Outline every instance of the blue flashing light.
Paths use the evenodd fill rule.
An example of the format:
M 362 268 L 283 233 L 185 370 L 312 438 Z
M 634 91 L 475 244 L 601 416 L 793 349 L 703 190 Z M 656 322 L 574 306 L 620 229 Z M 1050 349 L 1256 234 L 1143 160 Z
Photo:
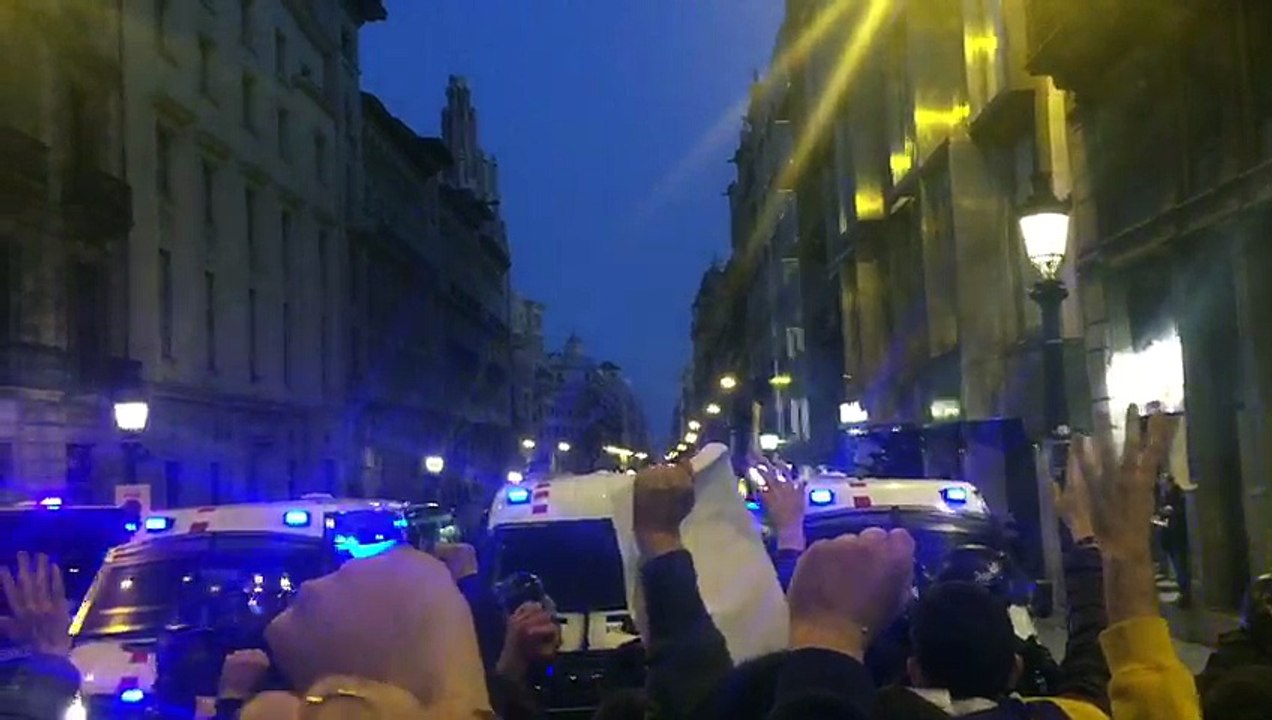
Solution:
M 946 504 L 950 506 L 961 506 L 967 504 L 969 494 L 966 488 L 958 486 L 952 486 L 941 489 L 941 495 Z
M 295 528 L 308 527 L 311 522 L 311 515 L 309 511 L 305 510 L 289 510 L 284 513 L 283 520 L 284 525 L 288 527 Z
M 157 516 L 146 517 L 144 525 L 147 532 L 155 533 L 164 532 L 172 528 L 174 522 L 173 518 Z
M 359 542 L 354 536 L 338 535 L 333 539 L 337 550 L 346 553 L 354 559 L 363 559 L 376 556 L 390 550 L 398 544 L 397 540 L 390 539 L 378 542 L 364 544 Z
M 134 533 L 139 530 L 139 524 L 135 522 L 128 522 L 124 525 L 126 532 Z
M 746 506 L 749 511 L 755 512 L 760 510 L 760 504 L 754 501 L 747 501 Z
M 831 505 L 834 501 L 835 496 L 832 490 L 824 488 L 816 488 L 809 491 L 809 502 L 814 506 L 818 507 Z
M 129 704 L 136 704 L 141 702 L 145 697 L 144 691 L 138 688 L 130 688 L 120 692 L 119 699 L 122 703 Z
M 531 494 L 527 488 L 521 487 L 512 487 L 507 490 L 506 496 L 508 504 L 515 505 L 526 504 L 530 502 Z

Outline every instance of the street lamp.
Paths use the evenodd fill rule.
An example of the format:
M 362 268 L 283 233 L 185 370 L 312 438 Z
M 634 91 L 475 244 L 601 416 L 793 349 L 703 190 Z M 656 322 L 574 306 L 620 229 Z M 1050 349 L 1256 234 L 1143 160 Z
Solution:
M 708 403 L 705 408 L 706 415 L 717 416 L 722 413 L 722 409 L 720 405 L 714 402 Z
M 644 452 L 635 452 L 635 458 L 639 461 L 644 461 L 648 459 L 648 453 Z
M 440 475 L 443 471 L 445 467 L 445 461 L 443 457 L 439 456 L 427 456 L 424 461 L 425 470 L 432 475 Z
M 534 439 L 530 438 L 525 438 L 521 440 L 521 445 L 522 449 L 528 451 L 536 449 L 536 443 Z
M 695 432 L 701 430 L 702 424 L 697 420 L 689 420 L 687 424 L 688 430 Z
M 113 409 L 115 425 L 120 430 L 126 433 L 137 434 L 145 431 L 148 423 L 150 409 L 148 402 L 141 400 L 129 400 L 114 403 Z
M 1031 289 L 1030 296 L 1039 306 L 1042 318 L 1044 396 L 1043 401 L 1044 418 L 1048 434 L 1052 439 L 1063 439 L 1069 435 L 1063 361 L 1063 340 L 1061 330 L 1061 304 L 1068 295 L 1068 290 L 1058 275 L 1064 259 L 1068 241 L 1070 219 L 1068 203 L 1057 199 L 1052 191 L 1049 173 L 1038 173 L 1034 179 L 1034 192 L 1020 209 L 1019 227 L 1027 255 L 1042 277 Z
M 685 443 L 691 445 L 697 443 L 699 437 L 698 433 L 694 432 L 685 433 L 684 440 Z
M 784 388 L 789 386 L 793 383 L 793 379 L 791 375 L 783 373 L 774 376 L 769 381 L 772 386 L 776 388 Z
M 722 376 L 719 380 L 719 385 L 722 390 L 729 392 L 733 391 L 739 385 L 736 377 L 730 374 Z
M 517 485 L 521 484 L 524 480 L 524 475 L 520 471 L 512 470 L 508 472 L 506 477 L 508 484 Z
M 572 447 L 570 443 L 566 441 L 561 441 L 557 443 L 557 451 L 561 453 L 568 453 L 571 451 Z
M 772 452 L 777 450 L 781 443 L 781 439 L 777 434 L 766 433 L 760 435 L 758 439 L 761 451 L 766 452 Z

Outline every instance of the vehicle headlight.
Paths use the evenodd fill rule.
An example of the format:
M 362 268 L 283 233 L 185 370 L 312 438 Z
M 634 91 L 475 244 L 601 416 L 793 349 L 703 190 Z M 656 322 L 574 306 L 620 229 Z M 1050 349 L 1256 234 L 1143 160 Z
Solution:
M 63 715 L 63 720 L 88 720 L 88 713 L 87 708 L 81 696 L 77 694 L 65 711 Z

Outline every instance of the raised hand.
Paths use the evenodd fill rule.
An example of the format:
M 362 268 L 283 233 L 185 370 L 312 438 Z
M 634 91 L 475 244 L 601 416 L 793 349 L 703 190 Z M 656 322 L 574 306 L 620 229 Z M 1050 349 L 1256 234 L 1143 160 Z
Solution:
M 499 672 L 510 678 L 520 680 L 524 678 L 529 668 L 535 663 L 551 660 L 559 649 L 561 641 L 560 629 L 552 615 L 539 603 L 530 602 L 520 605 L 508 620 L 504 648 L 496 666 Z
M 1069 530 L 1075 542 L 1094 537 L 1090 481 L 1084 468 L 1083 455 L 1090 452 L 1087 446 L 1091 440 L 1084 436 L 1075 436 L 1070 444 L 1065 484 L 1052 483 L 1056 514 Z
M 478 570 L 478 562 L 476 550 L 472 545 L 463 543 L 445 543 L 434 546 L 433 554 L 446 565 L 454 579 L 458 581 L 477 574 Z
M 642 558 L 646 560 L 683 548 L 679 528 L 695 504 L 692 469 L 689 463 L 678 465 L 664 465 L 654 466 L 641 470 L 634 481 L 633 512 L 634 533 Z
M 804 530 L 804 520 L 806 508 L 806 484 L 788 468 L 779 467 L 760 456 L 751 460 L 752 471 L 765 481 L 760 490 L 760 498 L 776 537 L 779 550 L 804 550 L 806 546 Z
M 69 633 L 70 609 L 60 568 L 55 564 L 51 564 L 47 555 L 38 554 L 33 564 L 28 553 L 20 552 L 17 557 L 18 571 L 16 579 L 7 567 L 0 568 L 0 584 L 13 615 L 0 618 L 0 632 L 35 653 L 65 656 L 69 654 L 72 642 Z
M 832 540 L 823 540 L 812 545 L 800 559 L 788 595 L 791 617 L 791 649 L 819 648 L 837 651 L 861 659 L 872 634 L 884 628 L 895 617 L 912 586 L 915 543 L 906 530 L 887 531 L 872 527 L 859 535 L 848 534 Z

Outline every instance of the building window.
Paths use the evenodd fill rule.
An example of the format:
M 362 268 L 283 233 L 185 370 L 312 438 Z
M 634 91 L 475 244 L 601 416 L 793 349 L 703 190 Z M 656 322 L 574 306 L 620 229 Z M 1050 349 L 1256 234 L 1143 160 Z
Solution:
M 325 184 L 327 181 L 327 142 L 326 138 L 323 134 L 319 133 L 314 136 L 314 153 L 315 173 L 319 181 Z
M 254 268 L 256 261 L 257 233 L 257 197 L 256 192 L 251 186 L 245 189 L 244 199 L 245 203 L 245 237 L 247 256 L 249 268 Z
M 161 54 L 168 55 L 170 52 L 167 43 L 166 29 L 168 18 L 168 13 L 170 4 L 169 0 L 154 0 L 154 33 L 156 46 Z
M 282 321 L 283 325 L 282 340 L 282 363 L 283 381 L 285 386 L 291 387 L 291 355 L 292 333 L 290 303 L 284 302 L 282 306 Z
M 213 94 L 213 87 L 212 76 L 214 64 L 214 44 L 210 39 L 201 37 L 198 42 L 199 61 L 198 70 L 198 80 L 199 92 L 206 97 L 210 98 Z
M 275 71 L 278 78 L 285 81 L 287 78 L 286 70 L 287 56 L 287 36 L 280 30 L 276 30 L 274 40 L 274 55 Z
M 284 108 L 279 108 L 277 112 L 277 139 L 280 156 L 285 160 L 291 160 L 290 145 L 290 115 L 288 110 Z
M 172 200 L 172 187 L 171 176 L 172 134 L 161 125 L 156 127 L 156 182 L 159 195 L 166 200 Z
M 255 132 L 256 129 L 255 120 L 256 111 L 255 106 L 256 81 L 250 74 L 244 73 L 241 80 L 242 122 L 244 127 L 251 131 Z
M 216 302 L 215 275 L 209 271 L 204 272 L 204 300 L 206 369 L 211 372 L 215 372 L 217 368 L 216 327 Z
M 286 210 L 281 213 L 280 244 L 281 266 L 283 270 L 283 275 L 285 279 L 290 279 L 291 256 L 292 214 Z
M 253 44 L 253 20 L 254 0 L 240 0 L 240 42 L 245 46 L 251 48 Z
M 258 361 L 257 293 L 255 289 L 248 289 L 248 334 L 249 374 L 251 382 L 255 383 L 260 380 Z
M 203 160 L 201 168 L 202 192 L 204 215 L 204 224 L 210 228 L 216 225 L 215 181 L 216 177 L 214 167 L 209 161 Z
M 173 300 L 173 284 L 171 254 L 167 249 L 159 249 L 159 289 L 161 350 L 164 358 L 173 359 L 173 323 L 174 315 Z

